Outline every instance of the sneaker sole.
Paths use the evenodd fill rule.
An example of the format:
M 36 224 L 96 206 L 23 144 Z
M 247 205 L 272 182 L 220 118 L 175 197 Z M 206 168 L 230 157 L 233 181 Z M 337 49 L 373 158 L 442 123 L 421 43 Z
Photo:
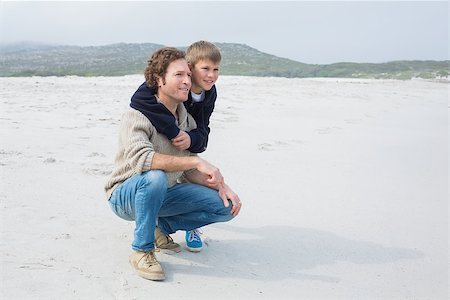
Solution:
M 131 265 L 137 274 L 141 277 L 148 280 L 157 281 L 161 281 L 165 279 L 165 275 L 164 272 L 156 272 L 150 273 L 142 271 L 135 266 L 132 261 L 129 261 Z
M 196 253 L 201 251 L 203 247 L 199 247 L 195 248 L 186 246 L 187 250 L 191 252 L 195 252 Z
M 149 274 L 144 272 L 142 272 L 138 270 L 136 270 L 136 272 L 139 276 L 144 278 L 148 280 L 157 281 L 161 281 L 165 279 L 165 275 L 162 273 Z

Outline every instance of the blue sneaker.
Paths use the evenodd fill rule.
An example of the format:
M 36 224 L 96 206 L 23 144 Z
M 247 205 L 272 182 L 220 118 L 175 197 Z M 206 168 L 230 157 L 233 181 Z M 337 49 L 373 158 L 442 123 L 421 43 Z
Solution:
M 188 250 L 192 252 L 200 252 L 203 246 L 203 243 L 200 236 L 202 233 L 199 229 L 193 229 L 195 230 L 187 231 L 186 232 L 186 245 Z

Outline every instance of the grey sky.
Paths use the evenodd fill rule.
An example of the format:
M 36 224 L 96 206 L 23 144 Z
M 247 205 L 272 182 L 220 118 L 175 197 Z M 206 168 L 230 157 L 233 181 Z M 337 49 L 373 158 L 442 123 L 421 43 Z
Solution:
M 186 46 L 197 40 L 203 39 L 215 42 L 229 42 L 244 43 L 261 51 L 307 63 L 329 63 L 346 61 L 361 62 L 382 62 L 407 59 L 449 60 L 448 17 L 448 1 L 418 2 L 365 1 L 345 2 L 336 1 L 328 2 L 238 2 L 220 2 L 216 1 L 202 2 L 57 2 L 2 2 L 0 4 L 0 42 L 32 41 L 59 44 L 84 45 L 101 45 L 120 42 L 150 42 L 173 46 Z

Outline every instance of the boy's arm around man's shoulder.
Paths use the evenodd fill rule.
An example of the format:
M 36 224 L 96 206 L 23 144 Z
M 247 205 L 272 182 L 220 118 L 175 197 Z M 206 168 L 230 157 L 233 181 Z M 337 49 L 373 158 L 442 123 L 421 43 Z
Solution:
M 169 139 L 173 139 L 178 135 L 180 130 L 175 123 L 175 117 L 171 113 L 165 106 L 158 102 L 155 96 L 155 91 L 147 86 L 145 81 L 135 92 L 131 98 L 130 106 L 144 114 L 151 122 L 153 126 L 157 129 L 157 131 L 165 135 Z

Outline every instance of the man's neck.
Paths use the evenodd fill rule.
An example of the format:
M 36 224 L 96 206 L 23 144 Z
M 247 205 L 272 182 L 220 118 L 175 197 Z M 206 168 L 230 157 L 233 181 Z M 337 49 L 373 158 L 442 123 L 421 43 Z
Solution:
M 158 102 L 159 102 L 165 106 L 174 116 L 176 116 L 176 112 L 178 105 L 178 103 L 175 103 L 169 100 L 164 99 L 164 96 L 162 99 L 158 93 L 156 96 Z

